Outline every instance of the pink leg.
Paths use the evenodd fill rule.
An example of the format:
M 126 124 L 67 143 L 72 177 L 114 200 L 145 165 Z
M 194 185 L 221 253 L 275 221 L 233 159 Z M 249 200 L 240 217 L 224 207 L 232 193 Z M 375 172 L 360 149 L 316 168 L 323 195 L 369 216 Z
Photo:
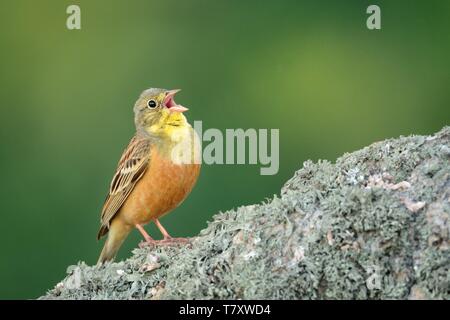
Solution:
M 164 238 L 164 240 L 170 239 L 172 238 L 167 231 L 162 225 L 159 221 L 160 220 L 156 219 L 154 220 L 155 224 L 158 228 L 162 234 Z
M 139 231 L 141 233 L 145 240 L 145 243 L 140 243 L 139 246 L 141 246 L 141 247 L 146 244 L 155 244 L 156 241 L 149 235 L 141 225 L 137 224 L 135 226 Z
M 167 244 L 184 243 L 188 243 L 190 239 L 186 238 L 175 238 L 171 237 L 167 231 L 162 225 L 157 218 L 153 221 L 163 235 L 163 240 L 157 241 L 161 244 Z

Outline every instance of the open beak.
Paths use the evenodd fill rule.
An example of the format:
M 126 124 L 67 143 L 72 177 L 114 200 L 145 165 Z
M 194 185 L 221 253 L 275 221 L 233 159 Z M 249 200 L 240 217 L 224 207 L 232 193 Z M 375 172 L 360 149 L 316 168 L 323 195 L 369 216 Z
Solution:
M 184 112 L 188 110 L 189 109 L 185 107 L 176 103 L 174 99 L 175 94 L 181 90 L 179 89 L 174 89 L 176 90 L 171 90 L 167 92 L 165 97 L 164 100 L 164 106 L 168 108 L 170 111 L 175 112 Z

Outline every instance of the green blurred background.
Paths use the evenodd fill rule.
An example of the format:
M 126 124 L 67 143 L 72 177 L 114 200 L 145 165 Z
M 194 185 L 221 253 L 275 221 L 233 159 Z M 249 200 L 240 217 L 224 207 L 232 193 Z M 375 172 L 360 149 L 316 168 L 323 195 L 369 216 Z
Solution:
M 7 0 L 0 3 L 0 41 L 1 147 L 0 298 L 34 298 L 44 293 L 65 276 L 66 267 L 81 260 L 94 265 L 103 244 L 95 239 L 99 224 L 99 213 L 119 156 L 134 132 L 132 107 L 139 93 L 147 87 L 183 88 L 176 101 L 190 108 L 188 120 L 203 120 L 203 128 L 280 128 L 280 172 L 273 176 L 259 176 L 259 165 L 204 166 L 198 184 L 189 198 L 173 213 L 161 220 L 175 236 L 192 236 L 199 232 L 214 213 L 241 205 L 257 203 L 278 193 L 284 182 L 308 159 L 335 159 L 344 152 L 350 152 L 378 140 L 414 133 L 431 134 L 450 122 L 450 1 L 445 1 L 206 1 L 27 1 Z M 369 4 L 379 4 L 382 11 L 382 31 L 371 31 L 366 28 L 366 9 Z M 82 30 L 66 30 L 66 7 L 77 3 L 81 8 Z M 141 239 L 135 231 L 121 249 L 119 259 L 126 258 Z M 150 233 L 160 236 L 152 225 Z

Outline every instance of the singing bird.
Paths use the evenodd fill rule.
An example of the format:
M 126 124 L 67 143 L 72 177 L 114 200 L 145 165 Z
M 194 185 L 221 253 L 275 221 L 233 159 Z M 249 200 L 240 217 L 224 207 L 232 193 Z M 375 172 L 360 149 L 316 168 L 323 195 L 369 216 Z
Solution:
M 120 159 L 101 213 L 101 226 L 97 238 L 108 235 L 98 261 L 99 264 L 114 259 L 121 245 L 130 232 L 135 228 L 139 230 L 148 244 L 168 244 L 186 242 L 186 238 L 172 238 L 161 224 L 158 219 L 178 206 L 187 196 L 191 191 L 197 180 L 200 170 L 200 141 L 198 135 L 187 121 L 183 113 L 188 109 L 176 103 L 173 96 L 180 90 L 170 90 L 151 88 L 142 92 L 134 106 L 136 133 L 123 153 Z M 148 235 L 143 226 L 149 222 L 154 222 L 165 239 L 157 241 Z

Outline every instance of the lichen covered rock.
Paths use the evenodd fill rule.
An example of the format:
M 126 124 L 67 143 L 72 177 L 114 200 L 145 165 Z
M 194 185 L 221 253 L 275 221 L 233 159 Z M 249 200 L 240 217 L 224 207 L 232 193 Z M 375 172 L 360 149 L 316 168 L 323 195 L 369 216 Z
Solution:
M 315 163 L 307 161 L 283 187 L 280 195 L 262 204 L 242 207 L 215 215 L 212 221 L 192 242 L 192 247 L 150 247 L 133 250 L 133 256 L 125 261 L 98 266 L 88 266 L 83 262 L 68 268 L 68 276 L 40 299 L 448 299 L 450 276 L 449 234 L 450 230 L 450 126 L 431 136 L 413 136 L 383 141 L 339 158 L 334 165 L 326 160 Z

